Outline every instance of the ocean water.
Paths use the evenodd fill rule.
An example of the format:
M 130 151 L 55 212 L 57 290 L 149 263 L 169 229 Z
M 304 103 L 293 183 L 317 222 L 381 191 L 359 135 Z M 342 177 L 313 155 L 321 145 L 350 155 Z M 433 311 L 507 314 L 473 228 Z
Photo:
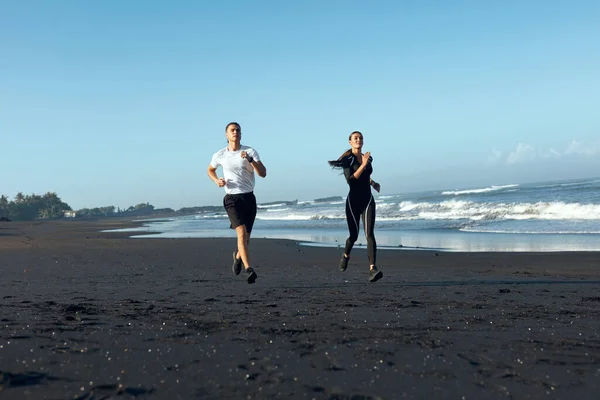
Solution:
M 415 193 L 380 195 L 374 192 L 376 203 L 376 223 L 375 234 L 379 248 L 404 249 L 433 249 L 445 251 L 600 251 L 600 178 L 592 179 L 454 189 L 448 189 Z M 259 204 L 252 237 L 292 239 L 307 245 L 328 246 L 343 246 L 347 233 L 345 214 L 345 193 L 341 196 L 324 199 L 303 199 Z M 133 237 L 158 238 L 235 237 L 224 210 L 217 206 L 192 215 L 159 220 L 147 220 L 142 227 L 129 230 Z M 366 241 L 362 235 L 356 245 L 364 248 Z M 260 191 L 256 195 L 260 202 Z

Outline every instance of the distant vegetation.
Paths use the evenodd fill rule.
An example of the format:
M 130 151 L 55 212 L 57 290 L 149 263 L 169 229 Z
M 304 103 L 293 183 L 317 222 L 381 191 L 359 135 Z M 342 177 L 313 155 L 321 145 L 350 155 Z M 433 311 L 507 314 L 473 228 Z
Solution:
M 24 195 L 19 192 L 11 202 L 5 194 L 0 197 L 0 221 L 12 220 L 17 221 L 45 220 L 66 218 L 73 219 L 117 217 L 131 217 L 161 215 L 169 214 L 188 215 L 203 213 L 215 213 L 223 211 L 223 206 L 207 206 L 185 207 L 176 211 L 170 208 L 163 208 L 157 209 L 149 203 L 141 203 L 126 209 L 121 209 L 114 206 L 108 206 L 92 208 L 85 208 L 78 210 L 74 210 L 59 198 L 56 193 L 49 192 L 43 195 Z M 297 204 L 298 200 L 291 201 L 279 201 L 260 204 L 265 206 L 277 204 L 293 205 Z M 315 202 L 321 202 L 337 200 L 344 200 L 339 196 L 315 199 Z
M 70 206 L 62 201 L 56 194 L 49 192 L 42 196 L 33 194 L 31 195 L 25 195 L 18 193 L 13 201 L 9 201 L 8 197 L 4 195 L 0 196 L 0 217 L 4 217 L 13 220 L 27 220 L 50 219 L 63 217 L 65 211 L 71 210 Z
M 56 193 L 49 192 L 43 195 L 24 195 L 19 192 L 11 202 L 5 194 L 0 197 L 0 219 L 5 220 L 25 221 L 36 220 L 46 220 L 62 218 L 69 216 L 76 219 L 85 218 L 110 217 L 147 216 L 155 214 L 168 213 L 176 213 L 173 209 L 168 208 L 156 209 L 150 203 L 141 203 L 123 210 L 111 206 L 92 208 L 86 208 L 75 211 L 66 203 L 59 198 Z

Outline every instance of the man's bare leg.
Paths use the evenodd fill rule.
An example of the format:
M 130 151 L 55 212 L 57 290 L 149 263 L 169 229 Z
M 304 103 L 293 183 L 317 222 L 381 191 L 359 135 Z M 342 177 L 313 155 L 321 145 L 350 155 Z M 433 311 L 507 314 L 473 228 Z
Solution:
M 241 259 L 247 269 L 249 263 L 249 252 L 248 247 L 250 238 L 250 234 L 246 230 L 245 226 L 243 225 L 236 228 L 237 242 L 237 253 L 236 258 Z M 244 253 L 245 257 L 242 255 Z
M 248 247 L 250 236 L 246 229 L 245 225 L 241 225 L 236 228 L 237 239 L 238 247 L 238 256 L 242 261 L 248 275 L 248 282 L 253 283 L 256 278 L 256 274 L 252 268 L 249 259 L 249 254 Z

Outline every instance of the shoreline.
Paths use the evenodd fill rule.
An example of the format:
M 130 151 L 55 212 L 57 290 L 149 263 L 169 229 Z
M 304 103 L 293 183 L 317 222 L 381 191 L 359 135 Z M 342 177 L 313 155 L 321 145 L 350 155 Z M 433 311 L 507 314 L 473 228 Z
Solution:
M 325 399 L 468 398 L 562 398 L 595 399 L 600 388 L 600 296 L 600 252 L 526 253 L 464 253 L 411 250 L 380 250 L 377 259 L 385 277 L 376 283 L 369 283 L 366 250 L 353 251 L 347 272 L 337 270 L 340 249 L 302 246 L 292 240 L 252 239 L 250 251 L 259 278 L 253 286 L 231 273 L 231 254 L 236 240 L 223 238 L 143 240 L 129 238 L 126 232 L 100 232 L 103 228 L 135 226 L 137 221 L 98 220 L 0 224 L 0 252 L 2 315 L 0 334 L 0 395 L 3 399 L 130 398 L 142 399 L 305 398 Z
M 423 231 L 376 229 L 375 233 L 379 250 L 428 250 L 442 252 L 531 252 L 535 253 L 554 252 L 600 252 L 600 235 L 592 234 L 548 234 L 434 231 Z M 120 232 L 128 232 L 132 238 L 162 239 L 205 238 L 234 238 L 235 234 L 232 230 L 225 228 L 227 221 L 198 222 L 198 226 L 188 221 L 165 219 L 141 220 L 138 225 L 119 229 Z M 347 236 L 347 228 L 316 227 L 312 228 L 300 227 L 296 228 L 268 227 L 259 222 L 254 227 L 252 238 L 291 240 L 308 246 L 342 248 Z M 354 248 L 364 248 L 366 244 L 364 238 L 361 234 Z

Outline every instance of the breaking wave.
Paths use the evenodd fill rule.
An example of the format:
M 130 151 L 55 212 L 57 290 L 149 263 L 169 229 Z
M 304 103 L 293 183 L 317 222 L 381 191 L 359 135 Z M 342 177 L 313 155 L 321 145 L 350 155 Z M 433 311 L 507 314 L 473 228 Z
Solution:
M 511 188 L 515 188 L 519 186 L 518 184 L 508 184 L 510 185 L 495 186 L 491 186 L 486 188 L 472 189 L 461 190 L 449 191 L 444 191 L 440 194 L 445 195 L 453 195 L 458 196 L 456 195 L 473 194 L 478 194 L 491 192 L 498 191 Z

